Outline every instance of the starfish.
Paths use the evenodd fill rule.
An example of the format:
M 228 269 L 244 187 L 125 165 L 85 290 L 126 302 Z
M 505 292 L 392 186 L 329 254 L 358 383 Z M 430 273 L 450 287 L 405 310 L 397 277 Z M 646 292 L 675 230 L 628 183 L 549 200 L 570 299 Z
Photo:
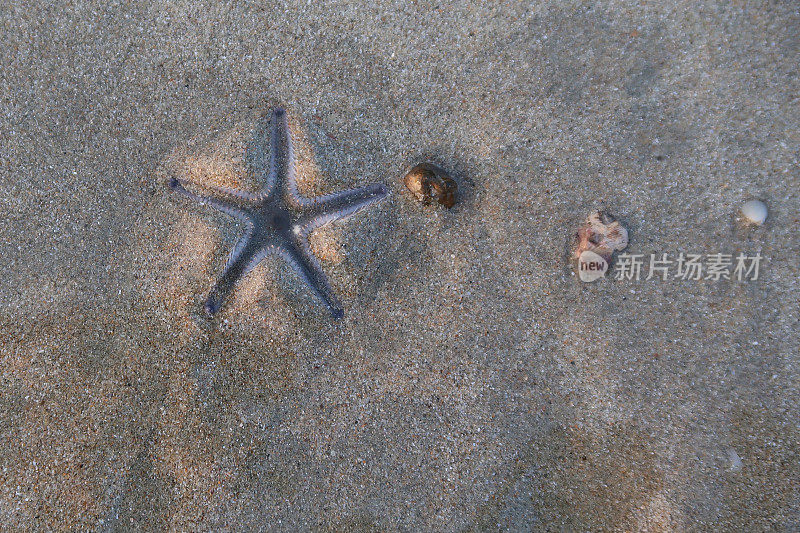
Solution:
M 245 226 L 245 230 L 233 249 L 222 273 L 205 301 L 204 308 L 210 317 L 216 314 L 237 283 L 267 256 L 275 254 L 283 257 L 324 304 L 335 320 L 343 317 L 343 308 L 319 263 L 308 246 L 308 236 L 314 230 L 329 223 L 349 216 L 388 195 L 388 190 L 383 184 L 373 184 L 360 188 L 309 199 L 300 195 L 297 189 L 294 150 L 286 113 L 283 109 L 273 109 L 271 115 L 258 120 L 251 141 L 245 152 L 245 162 L 254 176 L 264 184 L 260 191 L 252 193 L 224 187 L 202 186 L 217 195 L 203 196 L 187 190 L 181 181 L 174 177 L 168 182 L 171 189 L 197 202 L 207 205 L 233 217 Z

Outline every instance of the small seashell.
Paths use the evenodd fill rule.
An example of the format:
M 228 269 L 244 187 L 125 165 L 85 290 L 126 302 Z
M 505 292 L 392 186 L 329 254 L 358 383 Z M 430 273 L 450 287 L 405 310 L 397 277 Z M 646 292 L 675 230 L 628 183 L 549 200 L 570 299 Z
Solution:
M 587 218 L 576 234 L 577 246 L 574 257 L 579 258 L 584 251 L 591 251 L 602 257 L 606 261 L 610 263 L 613 252 L 627 247 L 628 241 L 628 233 L 626 229 L 609 215 L 594 211 Z
M 764 202 L 755 199 L 747 202 L 742 206 L 741 211 L 745 218 L 750 222 L 757 225 L 763 224 L 767 217 L 768 211 Z
M 448 208 L 452 207 L 456 202 L 457 184 L 444 170 L 437 166 L 429 163 L 422 163 L 411 169 L 404 178 L 405 185 L 410 190 L 417 200 L 426 205 L 436 202 Z

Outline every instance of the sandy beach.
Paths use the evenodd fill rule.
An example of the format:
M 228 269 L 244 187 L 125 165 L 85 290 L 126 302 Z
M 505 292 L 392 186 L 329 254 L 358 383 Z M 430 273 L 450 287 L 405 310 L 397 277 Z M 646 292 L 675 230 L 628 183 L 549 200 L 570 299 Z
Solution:
M 0 530 L 23 531 L 794 531 L 800 530 L 800 197 L 800 10 L 794 2 L 410 2 L 56 2 L 6 2 L 0 9 L 0 269 Z M 255 123 L 277 105 L 286 108 L 296 148 L 298 187 L 309 198 L 381 182 L 392 192 L 387 199 L 314 233 L 309 240 L 345 310 L 337 322 L 279 256 L 268 258 L 243 279 L 216 318 L 205 317 L 202 305 L 243 227 L 222 213 L 185 201 L 166 187 L 170 178 L 255 192 L 261 186 L 243 156 Z M 583 284 L 575 273 L 572 246 L 578 226 L 596 209 L 613 215 L 630 232 L 626 252 L 645 259 L 641 279 L 615 279 L 613 263 L 605 279 Z M 646 279 L 649 258 L 683 254 L 761 256 L 758 279 Z M 425 160 L 447 169 L 459 187 L 454 208 L 421 205 L 404 187 L 403 175 Z M 751 198 L 765 202 L 769 215 L 763 225 L 747 224 L 739 210 Z

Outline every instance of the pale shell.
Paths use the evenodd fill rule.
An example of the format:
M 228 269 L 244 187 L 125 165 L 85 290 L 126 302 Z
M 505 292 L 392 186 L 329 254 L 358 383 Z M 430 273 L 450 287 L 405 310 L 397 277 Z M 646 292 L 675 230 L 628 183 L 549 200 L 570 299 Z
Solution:
M 586 221 L 579 229 L 576 234 L 577 246 L 574 257 L 578 258 L 585 251 L 589 250 L 599 255 L 610 263 L 614 251 L 622 250 L 628 246 L 628 234 L 627 229 L 609 215 L 595 211 L 588 216 Z

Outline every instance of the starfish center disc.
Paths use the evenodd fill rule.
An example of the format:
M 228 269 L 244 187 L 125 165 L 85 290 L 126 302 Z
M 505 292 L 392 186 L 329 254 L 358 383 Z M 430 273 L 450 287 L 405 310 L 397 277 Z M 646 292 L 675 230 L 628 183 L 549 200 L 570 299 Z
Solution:
M 290 226 L 291 221 L 289 215 L 283 212 L 275 212 L 270 215 L 269 219 L 271 224 L 276 230 L 283 231 L 287 230 Z

